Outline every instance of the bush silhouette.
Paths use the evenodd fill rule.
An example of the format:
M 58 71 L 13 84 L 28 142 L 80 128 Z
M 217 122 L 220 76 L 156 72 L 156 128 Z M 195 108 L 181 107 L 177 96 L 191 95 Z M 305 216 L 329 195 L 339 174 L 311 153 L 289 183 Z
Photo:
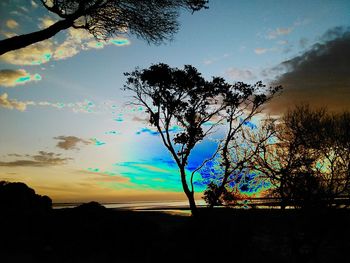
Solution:
M 48 212 L 52 209 L 52 200 L 47 196 L 43 196 L 36 194 L 34 190 L 23 183 L 19 182 L 13 182 L 0 181 L 0 209 L 3 214 L 44 214 Z

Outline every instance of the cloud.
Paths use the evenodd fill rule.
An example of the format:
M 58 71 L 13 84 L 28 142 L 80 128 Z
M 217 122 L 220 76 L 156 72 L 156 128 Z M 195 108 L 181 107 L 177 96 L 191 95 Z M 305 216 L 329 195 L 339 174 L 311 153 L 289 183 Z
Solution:
M 29 11 L 29 9 L 23 6 L 20 6 L 19 9 L 26 13 L 30 12 Z
M 85 50 L 92 49 L 100 49 L 104 48 L 104 44 L 95 40 L 90 40 L 92 41 L 87 42 L 84 48 Z
M 86 31 L 84 30 L 79 30 L 71 28 L 67 30 L 67 37 L 65 41 L 58 46 L 56 48 L 54 52 L 53 57 L 55 60 L 64 59 L 71 57 L 79 53 L 80 51 L 84 46 L 84 42 L 93 39 L 93 36 Z
M 39 28 L 42 29 L 47 28 L 52 25 L 56 22 L 57 22 L 56 20 L 48 16 L 46 16 L 42 18 L 39 18 L 40 24 L 39 23 Z
M 31 45 L 24 48 L 6 53 L 1 56 L 0 60 L 10 64 L 19 65 L 38 65 L 46 63 L 53 60 L 63 60 L 75 56 L 83 50 L 85 51 L 93 49 L 100 49 L 108 45 L 125 46 L 130 45 L 130 41 L 126 38 L 120 37 L 116 37 L 106 42 L 99 42 L 95 40 L 93 36 L 84 30 L 80 29 L 69 28 L 65 33 L 65 38 L 63 42 L 54 41 L 53 39 L 49 39 Z M 41 20 L 40 28 L 45 28 L 51 25 L 55 21 L 49 17 L 44 17 L 38 20 Z
M 96 138 L 92 138 L 90 139 L 92 143 L 96 146 L 101 146 L 107 144 L 105 142 L 101 141 Z
M 6 21 L 6 25 L 9 29 L 13 29 L 18 27 L 19 24 L 13 19 L 10 19 Z
M 229 58 L 232 55 L 228 53 L 226 53 L 222 55 L 217 57 L 208 58 L 203 61 L 203 64 L 206 65 L 210 65 L 217 62 L 222 60 L 225 59 Z
M 6 70 L 0 70 L 0 86 L 9 87 L 13 87 L 17 85 L 24 84 L 31 81 L 37 81 L 41 80 L 41 75 L 37 74 L 32 75 L 22 69 L 16 70 L 4 69 Z
M 293 27 L 288 27 L 290 28 L 276 28 L 276 29 L 269 32 L 267 36 L 268 39 L 274 39 L 280 36 L 286 35 L 290 34 L 293 30 Z
M 149 117 L 147 116 L 141 117 L 137 116 L 133 116 L 132 120 L 137 122 L 148 123 L 149 121 Z
M 14 109 L 22 111 L 25 111 L 28 105 L 33 106 L 46 107 L 50 107 L 58 109 L 69 109 L 76 113 L 91 113 L 95 112 L 93 110 L 95 106 L 95 104 L 88 100 L 84 100 L 83 102 L 69 103 L 56 102 L 54 103 L 46 101 L 41 101 L 37 102 L 33 101 L 18 101 L 14 99 L 9 99 L 7 93 L 3 93 L 0 97 L 0 107 L 3 107 L 9 109 Z
M 278 43 L 276 44 L 281 45 L 287 45 L 289 42 L 286 40 L 280 40 L 276 42 Z
M 13 37 L 18 35 L 17 34 L 13 32 L 1 32 L 1 34 L 2 34 L 7 38 Z
M 38 6 L 38 4 L 33 0 L 31 0 L 31 4 L 33 8 L 37 8 Z
M 87 179 L 94 182 L 109 182 L 126 183 L 130 183 L 130 179 L 126 177 L 119 175 L 116 174 L 112 172 L 106 171 L 100 171 L 100 169 L 91 169 L 91 168 L 86 171 L 84 170 L 78 170 L 77 173 L 90 176 Z
M 71 158 L 62 158 L 60 154 L 56 154 L 51 152 L 39 151 L 38 154 L 34 155 L 18 155 L 16 156 L 26 157 L 26 159 L 22 159 L 11 161 L 6 162 L 0 161 L 0 166 L 13 167 L 20 167 L 18 166 L 27 167 L 44 167 L 51 166 L 64 165 L 69 160 L 71 160 Z
M 56 60 L 65 59 L 76 55 L 82 50 L 101 49 L 108 45 L 112 44 L 116 46 L 125 46 L 130 45 L 130 41 L 125 38 L 118 37 L 111 39 L 107 42 L 99 42 L 95 40 L 93 36 L 84 30 L 78 30 L 73 28 L 69 28 L 67 32 L 67 37 L 65 41 L 56 47 L 53 53 L 53 59 Z
M 7 93 L 2 93 L 4 94 L 0 95 L 0 106 L 9 109 L 15 109 L 21 111 L 25 111 L 27 106 L 28 105 L 32 105 L 35 103 L 31 101 L 18 101 L 14 99 L 9 99 Z
M 273 83 L 283 85 L 284 91 L 281 96 L 277 99 L 272 100 L 270 107 L 272 111 L 280 111 L 296 103 L 304 102 L 308 102 L 313 105 L 322 106 L 326 106 L 331 110 L 337 110 L 350 109 L 350 36 L 350 28 L 337 27 L 328 31 L 320 38 L 320 42 L 315 44 L 301 55 L 283 62 L 269 71 L 270 74 L 279 73 L 277 78 Z
M 225 73 L 228 77 L 232 79 L 241 81 L 244 80 L 252 80 L 256 78 L 252 71 L 248 70 L 244 70 L 236 68 L 229 68 Z
M 20 157 L 23 155 L 14 153 L 12 154 L 8 154 L 8 156 L 16 157 Z
M 215 60 L 207 59 L 202 62 L 206 65 L 209 65 L 215 62 L 213 61 Z
M 253 50 L 255 51 L 254 52 L 259 55 L 262 54 L 266 53 L 268 50 L 269 49 L 263 48 L 257 48 Z
M 105 134 L 110 135 L 120 135 L 121 133 L 117 131 L 113 130 L 112 130 L 105 132 Z
M 10 38 L 16 36 L 18 35 L 14 32 L 8 32 L 0 30 L 0 34 L 1 34 L 7 38 Z
M 92 113 L 94 112 L 95 104 L 88 100 L 83 100 L 85 101 L 73 103 L 53 102 L 43 101 L 35 102 L 31 105 L 37 106 L 44 107 L 50 107 L 58 109 L 69 109 L 76 113 Z
M 78 143 L 81 143 L 86 145 L 91 144 L 91 141 L 87 141 L 83 139 L 73 136 L 59 136 L 53 138 L 60 141 L 55 145 L 59 148 L 66 150 L 76 149 L 80 149 L 77 146 Z
M 18 65 L 38 65 L 49 62 L 52 57 L 52 55 L 54 48 L 54 44 L 53 40 L 49 39 L 41 42 L 36 43 L 21 49 L 5 53 L 0 58 L 4 62 L 11 64 Z

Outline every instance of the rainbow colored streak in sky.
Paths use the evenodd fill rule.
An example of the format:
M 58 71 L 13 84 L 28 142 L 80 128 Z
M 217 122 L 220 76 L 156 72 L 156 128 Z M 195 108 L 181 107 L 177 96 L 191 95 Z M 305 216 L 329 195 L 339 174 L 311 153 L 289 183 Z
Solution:
M 149 156 L 144 156 L 133 161 L 119 162 L 112 164 L 105 169 L 100 167 L 91 168 L 87 168 L 88 172 L 101 173 L 110 176 L 120 175 L 128 179 L 128 183 L 107 183 L 108 187 L 115 189 L 121 189 L 125 188 L 130 189 L 182 192 L 182 186 L 177 165 L 165 148 L 161 143 L 159 132 L 150 127 L 144 127 L 137 130 L 134 134 L 138 136 L 142 136 L 142 140 L 149 141 L 150 139 L 157 140 L 160 144 L 152 145 L 152 150 L 148 151 Z M 271 184 L 266 180 L 262 179 L 259 174 L 251 173 L 244 171 L 240 174 L 232 175 L 229 179 L 236 178 L 227 187 L 238 190 L 243 196 L 257 196 L 264 191 L 270 188 Z M 219 157 L 211 161 L 207 162 L 205 166 L 194 175 L 194 185 L 196 193 L 204 191 L 210 182 L 220 183 L 223 173 L 219 165 Z M 193 171 L 203 163 L 203 161 L 210 158 L 217 148 L 217 142 L 212 138 L 201 142 L 192 150 L 186 170 L 188 182 Z M 119 112 L 114 119 L 120 125 L 127 120 L 128 115 Z M 243 125 L 252 130 L 257 130 L 257 126 L 254 122 L 246 121 Z M 92 137 L 92 141 L 95 146 L 104 147 L 107 143 Z M 173 126 L 169 131 L 173 134 L 181 131 L 181 127 L 177 126 Z M 122 133 L 115 131 L 105 131 L 106 135 L 119 135 Z M 131 112 L 142 111 L 142 109 L 138 110 L 132 109 Z M 114 110 L 112 114 L 116 114 Z

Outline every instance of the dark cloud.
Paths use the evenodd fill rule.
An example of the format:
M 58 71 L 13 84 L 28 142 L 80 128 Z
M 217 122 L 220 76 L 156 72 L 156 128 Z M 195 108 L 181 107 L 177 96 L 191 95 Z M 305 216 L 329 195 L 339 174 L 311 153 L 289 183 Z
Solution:
M 59 137 L 54 137 L 54 139 L 60 140 L 57 144 L 56 146 L 59 148 L 66 150 L 76 149 L 80 149 L 77 146 L 78 143 L 82 143 L 86 145 L 89 144 L 91 144 L 91 141 L 89 141 L 73 136 L 57 136 Z
M 325 106 L 331 110 L 339 110 L 350 109 L 350 28 L 337 27 L 326 32 L 320 39 L 319 43 L 315 44 L 307 51 L 300 55 L 282 63 L 264 74 L 271 74 L 284 71 L 273 83 L 284 86 L 283 94 L 272 101 L 269 107 L 273 112 L 278 112 L 285 111 L 286 108 L 300 102 L 306 102 L 316 106 Z
M 15 167 L 22 166 L 29 167 L 27 166 L 38 167 L 55 166 L 64 164 L 69 160 L 71 160 L 71 158 L 65 158 L 61 157 L 61 154 L 56 154 L 51 152 L 39 151 L 38 154 L 34 155 L 25 155 L 26 159 L 21 159 L 12 161 L 4 162 L 0 161 L 0 166 Z M 23 155 L 11 154 L 11 156 L 22 157 L 24 157 Z
M 14 153 L 12 154 L 8 154 L 8 156 L 15 157 L 21 157 L 24 155 Z

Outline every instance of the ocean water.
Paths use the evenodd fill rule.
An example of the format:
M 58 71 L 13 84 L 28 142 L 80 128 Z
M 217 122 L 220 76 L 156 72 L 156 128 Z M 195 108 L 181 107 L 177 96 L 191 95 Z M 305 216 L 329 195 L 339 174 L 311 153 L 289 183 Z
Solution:
M 141 202 L 137 202 L 109 203 L 102 203 L 100 204 L 110 209 L 124 210 L 143 211 L 155 211 L 167 213 L 172 214 L 183 215 L 185 216 L 190 215 L 190 211 L 188 201 L 172 201 L 156 202 L 152 201 L 146 202 Z M 54 203 L 53 206 L 54 209 L 71 208 L 78 206 L 83 203 Z M 196 201 L 198 207 L 207 206 L 203 200 Z
M 188 201 L 146 201 L 142 202 L 138 201 L 132 202 L 121 202 L 101 203 L 104 207 L 111 209 L 121 210 L 144 211 L 154 211 L 177 215 L 190 216 L 191 214 L 189 207 Z M 255 200 L 241 200 L 236 204 L 229 207 L 239 209 L 280 209 L 280 204 L 275 199 L 271 198 L 255 198 Z M 53 209 L 72 208 L 78 206 L 83 203 L 53 203 Z M 204 200 L 197 200 L 196 203 L 198 208 L 206 207 Z M 286 209 L 295 209 L 292 207 L 286 207 Z M 224 208 L 222 207 L 215 207 L 218 208 Z

